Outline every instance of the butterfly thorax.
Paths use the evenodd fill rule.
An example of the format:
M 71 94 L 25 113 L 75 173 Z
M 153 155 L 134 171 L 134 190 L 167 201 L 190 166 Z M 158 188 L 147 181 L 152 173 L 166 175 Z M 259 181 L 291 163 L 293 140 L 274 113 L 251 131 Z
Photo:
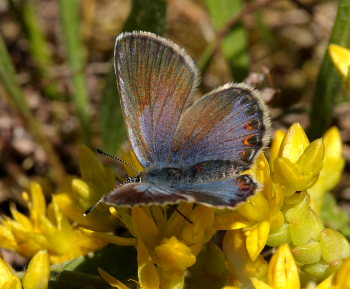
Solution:
M 216 161 L 207 161 L 192 165 L 184 165 L 178 166 L 172 165 L 166 166 L 152 166 L 145 170 L 141 177 L 143 182 L 144 181 L 157 185 L 161 184 L 172 187 L 176 187 L 181 184 L 189 184 L 210 182 L 220 180 L 228 179 L 238 175 L 243 170 L 247 169 L 244 165 L 229 161 L 218 160 Z

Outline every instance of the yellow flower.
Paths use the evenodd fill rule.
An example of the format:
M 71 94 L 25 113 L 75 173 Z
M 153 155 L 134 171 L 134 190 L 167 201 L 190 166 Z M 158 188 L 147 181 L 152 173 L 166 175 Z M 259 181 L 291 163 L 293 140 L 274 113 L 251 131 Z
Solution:
M 113 231 L 116 226 L 116 220 L 110 213 L 107 206 L 103 204 L 100 205 L 88 215 L 84 217 L 84 212 L 101 198 L 105 194 L 109 193 L 115 187 L 116 183 L 114 174 L 110 169 L 105 168 L 94 152 L 85 146 L 81 146 L 79 153 L 80 168 L 82 177 L 80 178 L 70 178 L 59 188 L 57 193 L 53 197 L 55 202 L 66 217 L 82 226 L 102 232 Z
M 323 165 L 324 147 L 322 139 L 319 139 L 310 144 L 306 136 L 304 131 L 300 125 L 297 123 L 290 127 L 280 147 L 279 153 L 277 157 L 274 161 L 274 166 L 273 177 L 274 181 L 282 186 L 287 196 L 292 194 L 296 191 L 302 191 L 311 187 L 316 183 Z
M 295 262 L 289 247 L 287 244 L 285 244 L 279 247 L 279 248 L 271 259 L 268 268 L 267 281 L 266 283 L 255 278 L 252 278 L 252 283 L 256 289 L 300 289 L 300 281 L 298 272 L 298 268 Z
M 335 274 L 332 279 L 332 287 L 330 288 L 335 289 L 342 288 L 346 289 L 350 288 L 350 277 L 349 279 L 350 273 L 350 258 L 349 258 L 347 259 L 346 259 L 341 267 Z
M 256 194 L 233 210 L 217 210 L 206 206 L 183 203 L 176 208 L 192 222 L 189 222 L 175 211 L 159 206 L 124 208 L 116 208 L 114 215 L 118 217 L 134 238 L 125 238 L 105 233 L 84 230 L 88 234 L 97 236 L 109 242 L 122 245 L 134 245 L 138 252 L 138 282 L 142 288 L 183 288 L 186 270 L 198 275 L 202 270 L 195 263 L 204 248 L 211 248 L 206 245 L 218 230 L 227 230 L 223 243 L 223 253 L 218 247 L 214 250 L 217 259 L 226 257 L 228 271 L 221 268 L 218 276 L 224 272 L 229 275 L 228 285 L 244 288 L 251 286 L 251 279 L 262 288 L 300 288 L 299 277 L 293 255 L 304 274 L 308 274 L 319 280 L 329 275 L 341 265 L 342 260 L 348 256 L 348 242 L 337 232 L 324 228 L 322 222 L 316 213 L 309 207 L 312 201 L 307 190 L 313 189 L 317 185 L 323 189 L 332 187 L 337 181 L 336 175 L 330 180 L 322 179 L 322 174 L 334 166 L 341 158 L 339 148 L 340 141 L 332 130 L 323 138 L 310 143 L 302 127 L 296 123 L 285 133 L 279 130 L 271 148 L 270 163 L 265 157 L 263 153 L 258 157 L 255 164 L 247 173 L 252 174 L 261 186 Z M 260 254 L 266 244 L 277 247 L 288 242 L 292 248 L 291 251 L 287 245 L 281 246 L 267 268 L 267 263 Z M 112 286 L 125 289 L 125 285 L 109 276 L 107 278 Z M 333 243 L 341 244 L 341 249 L 332 251 Z M 315 272 L 322 267 L 327 268 L 320 276 Z M 291 277 L 285 271 L 287 266 L 292 266 Z M 257 280 L 265 280 L 268 275 L 267 284 Z M 337 146 L 339 151 L 331 153 Z M 189 282 L 196 284 L 190 277 Z M 285 287 L 277 287 L 281 284 Z
M 44 289 L 48 288 L 48 284 L 50 275 L 50 267 L 49 256 L 46 250 L 42 250 L 37 253 L 31 260 L 29 264 L 26 272 L 22 281 L 22 286 L 20 280 L 17 275 L 13 273 L 11 269 L 4 260 L 0 258 L 0 288 L 5 289 Z
M 331 44 L 329 47 L 329 52 L 332 60 L 334 64 L 343 78 L 347 85 L 350 85 L 350 50 L 344 47 L 335 44 Z
M 223 250 L 227 260 L 230 273 L 230 284 L 240 287 L 245 288 L 249 287 L 250 282 L 250 278 L 255 277 L 259 279 L 265 278 L 267 270 L 267 263 L 261 255 L 260 255 L 254 260 L 251 259 L 249 255 L 247 250 L 245 236 L 242 230 L 235 230 L 231 231 L 227 231 L 224 238 L 223 243 Z
M 214 228 L 218 230 L 231 230 L 242 229 L 245 235 L 245 242 L 248 253 L 252 261 L 256 259 L 265 246 L 270 232 L 274 232 L 280 229 L 284 222 L 284 218 L 281 209 L 284 197 L 281 189 L 278 184 L 273 183 L 271 176 L 270 167 L 268 162 L 263 154 L 261 154 L 253 167 L 248 173 L 255 175 L 258 183 L 262 185 L 262 190 L 258 191 L 255 195 L 251 197 L 245 202 L 239 205 L 235 210 L 218 214 L 215 218 Z
M 196 257 L 202 249 L 205 244 L 210 240 L 216 231 L 213 229 L 214 219 L 214 209 L 200 205 L 193 207 L 193 204 L 183 203 L 176 208 L 192 222 L 190 223 L 182 216 L 178 212 L 174 211 L 169 215 L 169 208 L 156 206 L 134 207 L 130 210 L 117 208 L 118 215 L 130 232 L 136 239 L 135 245 L 138 253 L 138 281 L 142 288 L 183 288 L 186 270 L 195 263 Z M 109 240 L 112 237 L 106 233 L 97 233 L 99 237 Z M 119 237 L 115 243 L 122 242 L 126 242 L 125 238 Z M 89 232 L 89 234 L 96 234 L 96 232 Z M 121 284 L 119 281 L 114 284 Z
M 244 270 L 239 276 L 238 281 L 242 276 L 257 277 L 248 272 L 247 266 L 254 264 L 266 244 L 273 247 L 277 247 L 288 242 L 292 247 L 292 252 L 304 273 L 308 274 L 319 280 L 331 274 L 348 255 L 348 243 L 342 235 L 324 228 L 322 221 L 310 206 L 316 202 L 311 198 L 317 196 L 322 204 L 322 194 L 333 187 L 339 179 L 344 161 L 341 156 L 341 143 L 338 131 L 334 128 L 328 131 L 323 138 L 310 143 L 302 127 L 296 123 L 290 127 L 287 133 L 277 130 L 270 154 L 270 165 L 262 153 L 258 158 L 254 166 L 248 173 L 254 175 L 262 189 L 233 211 L 220 213 L 215 217 L 214 228 L 218 230 L 237 230 L 242 232 L 231 235 L 230 231 L 226 235 L 240 239 L 245 245 L 246 252 L 250 259 L 239 259 L 244 261 L 240 267 Z M 228 259 L 234 258 L 228 247 L 223 251 Z M 328 250 L 335 242 L 342 245 L 340 249 Z M 239 285 L 235 275 L 231 284 Z M 316 192 L 311 196 L 308 194 L 308 190 Z M 328 181 L 327 174 L 331 175 Z
M 161 268 L 166 275 L 170 278 L 177 275 L 183 275 L 187 268 L 193 265 L 196 261 L 196 257 L 192 254 L 191 250 L 185 243 L 181 242 L 174 236 L 169 239 L 166 238 L 162 240 L 161 244 L 155 248 L 155 252 L 159 259 L 158 263 Z
M 11 205 L 11 211 L 13 218 L 4 217 L 0 226 L 0 245 L 5 248 L 15 251 L 27 258 L 34 256 L 39 250 L 46 249 L 50 254 L 50 259 L 51 263 L 59 263 L 70 260 L 96 250 L 106 245 L 106 242 L 95 237 L 91 237 L 84 234 L 78 229 L 74 227 L 62 213 L 55 202 L 55 199 L 47 208 L 43 193 L 39 184 L 33 183 L 30 190 L 31 196 L 26 193 L 23 194 L 28 206 L 30 213 L 29 217 L 17 211 L 14 205 Z
M 327 131 L 323 138 L 323 142 L 325 147 L 325 151 L 323 165 L 318 179 L 314 186 L 313 186 L 306 191 L 310 194 L 311 200 L 311 206 L 314 211 L 320 214 L 321 207 L 324 200 L 324 195 L 336 186 L 340 179 L 345 164 L 345 160 L 342 156 L 342 143 L 339 130 L 335 127 L 333 127 Z

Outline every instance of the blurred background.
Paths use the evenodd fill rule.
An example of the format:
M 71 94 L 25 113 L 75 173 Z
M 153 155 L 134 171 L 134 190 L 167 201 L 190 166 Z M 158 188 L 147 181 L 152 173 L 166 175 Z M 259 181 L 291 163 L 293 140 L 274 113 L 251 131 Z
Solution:
M 9 199 L 21 204 L 21 194 L 33 180 L 40 182 L 46 193 L 54 191 L 67 175 L 78 175 L 78 149 L 82 143 L 117 155 L 121 146 L 126 140 L 125 128 L 121 114 L 112 63 L 115 36 L 124 31 L 141 30 L 153 32 L 167 37 L 186 49 L 198 65 L 202 76 L 198 96 L 230 81 L 239 82 L 248 81 L 261 90 L 264 99 L 271 109 L 273 128 L 287 128 L 294 122 L 300 122 L 308 132 L 311 139 L 319 138 L 331 125 L 337 125 L 340 130 L 344 144 L 343 150 L 346 163 L 344 176 L 336 191 L 338 199 L 345 208 L 350 203 L 350 106 L 339 75 L 329 60 L 327 48 L 331 37 L 337 42 L 341 41 L 335 22 L 339 2 L 334 0 L 257 0 L 253 1 L 233 0 L 83 0 L 0 0 L 0 210 L 7 213 Z

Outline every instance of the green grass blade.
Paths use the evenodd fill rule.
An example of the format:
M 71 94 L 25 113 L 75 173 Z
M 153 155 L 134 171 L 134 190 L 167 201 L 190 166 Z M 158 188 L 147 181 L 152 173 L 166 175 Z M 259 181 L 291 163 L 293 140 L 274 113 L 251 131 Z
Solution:
M 242 22 L 238 22 L 230 32 L 226 36 L 222 44 L 222 51 L 229 64 L 234 80 L 239 82 L 246 78 L 249 69 L 250 59 L 247 48 L 248 44 L 247 34 Z M 206 0 L 206 4 L 207 6 L 216 31 L 220 31 L 225 26 L 229 20 L 240 12 L 243 8 L 243 2 L 239 0 L 234 1 L 230 0 Z
M 332 62 L 329 55 L 328 50 L 326 50 L 324 58 L 321 65 L 311 106 L 310 116 L 310 126 L 308 132 L 310 138 L 315 139 L 321 137 L 331 124 L 332 113 L 336 103 L 336 98 L 340 92 L 342 87 L 342 81 L 338 72 Z M 350 0 L 339 0 L 338 12 L 334 24 L 329 42 L 350 48 Z
M 52 177 L 57 181 L 61 181 L 65 175 L 64 168 L 57 155 L 51 143 L 43 132 L 41 124 L 38 122 L 32 114 L 24 93 L 20 86 L 18 86 L 16 79 L 16 73 L 11 59 L 8 52 L 4 40 L 0 34 L 0 80 L 7 93 L 9 99 L 9 103 L 13 106 L 14 110 L 18 111 L 31 134 L 38 143 L 43 147 L 52 166 Z
M 59 0 L 60 15 L 62 24 L 63 36 L 65 46 L 69 65 L 72 75 L 72 81 L 74 89 L 72 100 L 76 108 L 82 127 L 84 139 L 86 143 L 90 143 L 91 126 L 89 97 L 87 87 L 87 83 L 84 71 L 86 62 L 84 58 L 85 52 L 83 48 L 82 39 L 80 28 L 79 1 L 75 0 Z
M 30 110 L 27 101 L 21 88 L 17 85 L 16 80 L 16 73 L 13 64 L 9 55 L 4 41 L 0 34 L 0 79 L 4 87 L 8 92 L 11 97 L 11 101 L 19 111 L 25 118 L 30 117 Z
M 53 60 L 50 51 L 49 46 L 43 31 L 42 26 L 36 10 L 31 0 L 26 0 L 20 3 L 20 7 L 17 7 L 13 0 L 9 0 L 9 5 L 21 25 L 23 31 L 27 38 L 30 49 L 32 59 L 36 65 L 36 71 L 40 79 L 47 82 L 47 84 L 49 79 L 50 83 L 44 86 L 43 89 L 44 94 L 51 98 L 56 99 L 59 97 L 58 88 L 56 83 L 52 83 L 52 80 L 50 80 L 49 68 L 53 66 Z
M 101 118 L 101 135 L 103 142 L 103 149 L 108 152 L 114 154 L 118 152 L 120 144 L 126 140 L 126 132 L 118 93 L 117 89 L 114 69 L 108 74 L 100 108 Z
M 100 110 L 101 114 L 101 132 L 103 145 L 103 149 L 109 153 L 116 154 L 118 151 L 122 142 L 126 141 L 126 133 L 116 83 L 114 68 L 113 66 L 106 80 L 106 84 L 102 98 Z M 153 32 L 159 35 L 163 35 L 166 30 L 166 14 L 167 2 L 164 0 L 134 0 L 132 10 L 128 19 L 124 26 L 124 31 L 140 30 Z

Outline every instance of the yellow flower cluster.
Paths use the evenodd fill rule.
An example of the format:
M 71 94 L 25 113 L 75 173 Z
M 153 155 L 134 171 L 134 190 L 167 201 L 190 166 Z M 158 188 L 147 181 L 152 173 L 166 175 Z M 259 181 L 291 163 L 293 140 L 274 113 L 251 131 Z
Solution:
M 40 185 L 32 184 L 30 195 L 24 194 L 30 213 L 29 217 L 20 213 L 11 205 L 12 219 L 4 217 L 0 226 L 0 245 L 29 258 L 44 248 L 49 254 L 50 263 L 59 263 L 94 251 L 109 243 L 125 246 L 133 246 L 137 249 L 138 285 L 145 289 L 179 289 L 185 287 L 185 282 L 194 288 L 237 288 L 297 288 L 311 280 L 318 281 L 327 279 L 319 285 L 307 288 L 332 289 L 347 282 L 345 277 L 350 267 L 350 247 L 348 241 L 336 230 L 325 228 L 319 216 L 325 193 L 334 187 L 339 180 L 344 164 L 341 154 L 341 142 L 338 130 L 332 127 L 323 138 L 310 143 L 300 125 L 295 123 L 287 132 L 277 131 L 270 151 L 269 162 L 262 153 L 252 169 L 247 172 L 253 175 L 261 185 L 261 189 L 253 196 L 233 210 L 221 210 L 201 205 L 181 203 L 176 209 L 158 206 L 125 208 L 109 208 L 102 204 L 87 217 L 83 217 L 83 212 L 115 186 L 114 174 L 104 167 L 95 155 L 84 146 L 80 152 L 81 178 L 69 178 L 53 197 L 52 201 L 47 207 Z M 120 289 L 130 288 L 101 269 L 100 274 L 110 285 Z M 260 252 L 267 246 L 280 247 L 268 263 Z M 119 219 L 132 236 L 118 236 L 113 233 Z M 140 169 L 133 154 L 128 154 L 129 161 Z M 220 243 L 211 241 L 215 234 Z M 221 230 L 227 231 L 216 235 Z
M 158 207 L 144 208 L 133 208 L 131 212 L 117 210 L 121 218 L 135 238 L 139 256 L 139 281 L 143 288 L 183 288 L 184 276 L 187 267 L 194 276 L 196 269 L 192 265 L 198 257 L 198 253 L 218 230 L 226 230 L 223 240 L 223 250 L 216 250 L 214 259 L 220 259 L 220 254 L 225 255 L 229 276 L 225 282 L 242 288 L 251 286 L 251 280 L 266 280 L 271 268 L 260 253 L 266 245 L 277 247 L 288 242 L 292 248 L 292 252 L 306 280 L 321 280 L 335 271 L 350 254 L 350 246 L 346 239 L 339 233 L 331 229 L 325 229 L 319 215 L 320 209 L 325 193 L 335 186 L 339 179 L 345 162 L 341 155 L 341 142 L 338 130 L 332 127 L 323 138 L 310 143 L 303 130 L 299 124 L 294 124 L 287 132 L 277 131 L 270 153 L 270 163 L 262 153 L 250 172 L 264 188 L 235 210 L 219 211 L 202 206 L 180 205 L 178 209 L 192 220 L 192 225 L 175 212 L 168 218 L 165 210 Z M 102 273 L 112 285 L 119 284 L 116 288 L 123 288 L 118 281 Z M 172 225 L 175 217 L 177 225 Z M 151 280 L 145 276 L 153 276 Z
M 280 246 L 272 258 L 269 264 L 266 282 L 253 278 L 252 283 L 256 289 L 301 289 L 298 267 L 295 261 L 288 245 L 285 244 Z M 347 258 L 342 267 L 334 274 L 322 282 L 317 286 L 312 282 L 308 283 L 306 289 L 343 289 L 350 288 L 350 278 L 348 278 L 350 271 L 350 258 Z M 232 289 L 235 287 L 225 287 L 225 289 Z
M 30 195 L 24 192 L 23 197 L 26 201 L 31 215 L 28 217 L 18 211 L 12 203 L 10 208 L 13 219 L 4 216 L 1 221 L 0 230 L 0 243 L 1 247 L 15 251 L 27 258 L 31 258 L 39 251 L 44 249 L 48 251 L 50 256 L 50 261 L 52 264 L 59 263 L 76 258 L 103 247 L 108 243 L 98 238 L 89 236 L 85 234 L 78 228 L 63 214 L 58 205 L 54 197 L 52 201 L 47 207 L 41 186 L 34 182 L 31 186 Z
M 239 278 L 233 273 L 231 283 L 239 287 L 252 277 L 260 278 L 264 274 L 250 269 L 257 267 L 262 271 L 266 272 L 267 266 L 260 254 L 265 245 L 276 247 L 286 243 L 291 244 L 293 255 L 306 279 L 322 280 L 340 267 L 344 259 L 350 256 L 350 247 L 346 238 L 336 231 L 331 229 L 325 229 L 319 215 L 320 209 L 325 193 L 335 186 L 339 179 L 344 165 L 344 161 L 341 155 L 341 140 L 337 129 L 333 128 L 328 131 L 323 138 L 310 143 L 300 125 L 295 123 L 287 132 L 277 131 L 270 152 L 270 163 L 262 154 L 258 159 L 252 172 L 263 186 L 262 190 L 243 204 L 234 212 L 222 215 L 216 219 L 218 228 L 227 230 L 240 229 L 242 233 L 227 231 L 225 238 L 229 239 L 231 246 L 224 247 L 224 251 L 232 268 L 231 272 L 237 272 L 234 259 L 237 250 L 242 254 L 243 250 L 236 249 L 235 243 L 245 243 L 246 253 L 244 259 L 244 274 L 240 274 Z M 246 276 L 243 280 L 241 276 Z
M 215 232 L 213 227 L 214 219 L 214 209 L 203 206 L 195 206 L 192 204 L 185 203 L 179 205 L 177 210 L 188 217 L 191 221 L 187 220 L 176 211 L 170 211 L 166 208 L 157 206 L 145 207 L 134 207 L 130 210 L 118 210 L 118 215 L 135 238 L 134 243 L 137 249 L 138 255 L 138 275 L 141 288 L 183 288 L 186 270 L 196 262 L 196 257 L 201 251 L 203 247 L 213 236 Z M 128 239 L 120 237 L 114 240 L 114 244 L 125 245 Z M 111 240 L 110 234 L 105 234 L 99 233 L 99 237 L 103 238 L 105 236 L 105 240 Z M 119 288 L 128 288 L 124 285 Z M 110 284 L 116 284 L 116 280 Z

